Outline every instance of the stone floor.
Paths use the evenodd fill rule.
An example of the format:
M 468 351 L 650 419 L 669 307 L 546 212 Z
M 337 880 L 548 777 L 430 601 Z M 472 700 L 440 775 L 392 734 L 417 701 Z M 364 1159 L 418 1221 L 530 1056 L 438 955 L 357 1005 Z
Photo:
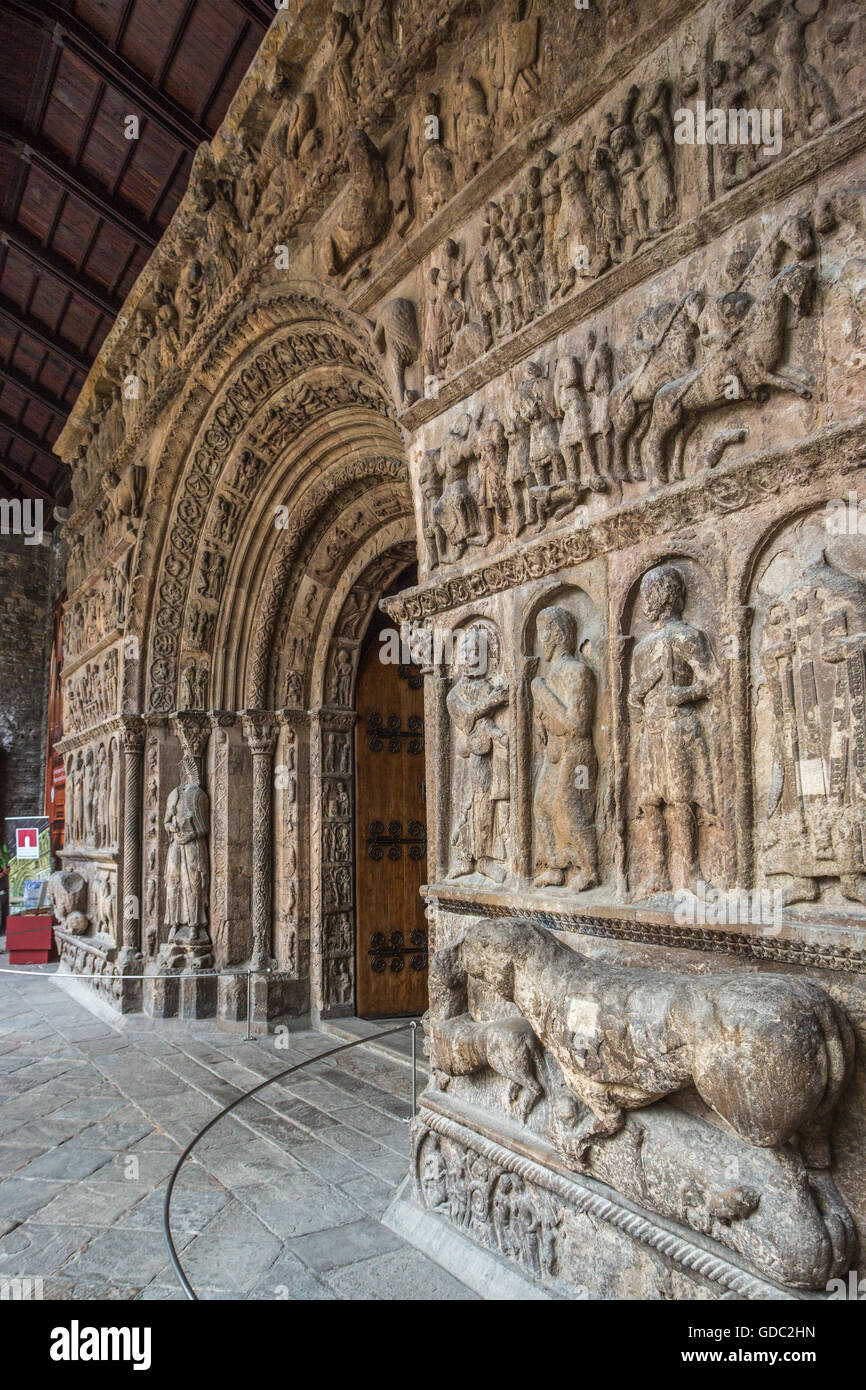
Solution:
M 182 1148 L 224 1104 L 265 1077 L 334 1046 L 337 1040 L 315 1032 L 292 1033 L 282 1049 L 272 1036 L 249 1042 L 207 1025 L 127 1019 L 116 1025 L 96 1017 L 49 978 L 0 973 L 0 1278 L 42 1278 L 45 1299 L 183 1299 L 161 1233 L 164 1186 Z M 389 1231 L 379 1220 L 407 1167 L 409 1069 L 366 1046 L 316 1064 L 263 1091 L 262 1101 L 247 1101 L 208 1134 L 184 1166 L 172 1197 L 172 1232 L 187 1276 L 202 1299 L 472 1299 L 469 1289 Z

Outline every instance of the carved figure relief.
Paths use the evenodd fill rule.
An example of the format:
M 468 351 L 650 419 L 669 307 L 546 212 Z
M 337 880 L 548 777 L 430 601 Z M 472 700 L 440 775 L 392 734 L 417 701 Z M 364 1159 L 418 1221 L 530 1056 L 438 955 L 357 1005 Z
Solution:
M 866 684 L 866 585 L 856 569 L 849 573 L 828 559 L 819 517 L 812 517 L 775 543 L 775 551 L 758 582 L 759 613 L 754 635 L 754 679 L 761 740 L 759 771 L 758 842 L 762 869 L 768 883 L 782 890 L 786 904 L 817 901 L 833 888 L 843 903 L 866 903 L 866 848 L 863 841 L 863 808 L 866 797 Z M 839 555 L 842 562 L 863 561 L 858 540 Z
M 577 893 L 591 887 L 598 881 L 598 857 L 595 822 L 598 764 L 593 742 L 593 726 L 596 703 L 596 677 L 579 652 L 577 624 L 572 614 L 561 606 L 544 609 L 537 618 L 538 641 L 547 671 L 531 680 L 531 692 L 540 750 L 540 765 L 534 790 L 533 815 L 536 837 L 536 887 L 567 885 Z
M 449 877 L 458 878 L 477 873 L 499 884 L 506 878 L 508 819 L 510 800 L 509 761 L 509 733 L 506 725 L 509 683 L 501 668 L 501 652 L 498 634 L 490 624 L 474 623 L 462 632 L 458 644 L 453 683 L 447 697 L 447 708 L 454 730 L 452 776 L 452 853 Z
M 187 780 L 172 790 L 167 800 L 164 826 L 169 839 L 165 875 L 165 905 L 164 922 L 168 935 L 159 954 L 165 968 L 204 968 L 212 962 L 208 923 L 210 873 L 208 851 L 209 817 L 209 798 L 197 780 Z
M 543 1074 L 550 1105 L 550 1136 L 567 1163 L 577 1171 L 617 1174 L 620 1187 L 629 1190 L 635 1176 L 625 1177 L 636 1151 L 628 1139 L 629 1111 L 645 1111 L 643 1147 L 662 1150 L 670 1143 L 668 1110 L 658 1100 L 693 1085 L 709 1113 L 718 1115 L 742 1142 L 740 1168 L 755 1175 L 757 1193 L 742 1184 L 728 1193 L 727 1212 L 719 1221 L 710 1217 L 708 1192 L 701 1196 L 700 1169 L 684 1187 L 678 1220 L 688 1219 L 777 1276 L 798 1287 L 821 1287 L 830 1273 L 846 1269 L 852 1254 L 852 1218 L 829 1174 L 831 1119 L 853 1061 L 853 1036 L 847 1015 L 828 993 L 807 980 L 777 975 L 686 974 L 609 965 L 562 944 L 541 926 L 513 918 L 475 919 L 443 953 L 445 964 L 433 966 L 456 989 L 462 972 L 469 998 L 480 988 L 487 990 L 487 1008 L 518 1006 L 512 1025 L 527 1022 L 544 1050 Z M 670 1197 L 649 1168 L 643 1170 L 641 1201 L 671 1212 Z M 788 1220 L 766 1221 L 781 1186 Z M 451 1076 L 458 1076 L 469 1051 L 464 1047 Z M 699 1124 L 693 1142 L 704 1147 Z
M 643 898 L 675 889 L 693 890 L 701 875 L 698 823 L 715 817 L 717 796 L 707 704 L 721 676 L 706 634 L 682 619 L 687 587 L 682 573 L 675 565 L 662 565 L 648 572 L 641 581 L 640 600 L 652 630 L 635 645 L 631 666 L 628 701 L 636 726 L 636 818 L 631 828 L 632 840 L 640 840 L 644 870 L 639 882 L 631 882 L 634 896 Z

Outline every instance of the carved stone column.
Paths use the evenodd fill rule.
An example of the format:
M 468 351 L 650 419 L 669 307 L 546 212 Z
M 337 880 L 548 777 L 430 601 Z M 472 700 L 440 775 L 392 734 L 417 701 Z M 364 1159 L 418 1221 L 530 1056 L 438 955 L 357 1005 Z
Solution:
M 308 856 L 308 847 L 301 844 L 301 826 L 308 818 L 307 807 L 301 805 L 301 765 L 302 743 L 310 720 L 304 711 L 286 708 L 276 711 L 282 737 L 274 771 L 275 839 L 274 852 L 275 887 L 276 892 L 273 949 L 279 965 L 290 977 L 299 978 L 308 965 L 307 960 L 309 924 L 309 875 L 303 871 L 302 855 Z
M 272 881 L 272 765 L 276 726 L 273 713 L 265 710 L 248 710 L 242 712 L 244 736 L 250 746 L 253 762 L 252 827 L 252 943 L 251 966 L 254 970 L 264 970 L 272 967 L 271 946 Z
M 443 882 L 447 877 L 449 866 L 451 800 L 450 789 L 451 767 L 450 751 L 451 741 L 450 721 L 446 703 L 450 682 L 448 674 L 439 667 L 424 669 L 425 730 L 428 848 L 428 879 L 432 882 Z
M 755 886 L 753 836 L 753 790 L 751 757 L 752 733 L 750 717 L 749 664 L 748 655 L 754 612 L 750 604 L 735 607 L 733 614 L 734 626 L 728 645 L 730 698 L 734 730 L 735 784 L 735 842 L 736 884 L 748 890 Z
M 119 961 L 121 969 L 131 969 L 141 959 L 141 871 L 142 759 L 145 737 L 145 723 L 139 716 L 122 718 L 120 735 L 124 758 L 124 792 L 122 946 Z

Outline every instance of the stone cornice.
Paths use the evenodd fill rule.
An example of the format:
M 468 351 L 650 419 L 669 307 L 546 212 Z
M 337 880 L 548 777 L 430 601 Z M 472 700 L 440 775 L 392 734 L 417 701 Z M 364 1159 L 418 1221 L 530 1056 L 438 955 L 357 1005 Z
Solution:
M 428 885 L 423 890 L 427 901 L 446 911 L 461 915 L 526 918 L 551 930 L 635 943 L 640 945 L 682 949 L 841 972 L 866 974 L 866 935 L 863 925 L 836 917 L 817 922 L 788 917 L 777 934 L 760 925 L 739 924 L 720 926 L 676 922 L 674 913 L 622 904 L 588 906 L 583 909 L 567 901 L 558 904 L 549 894 L 505 889 L 490 891 L 451 883 Z

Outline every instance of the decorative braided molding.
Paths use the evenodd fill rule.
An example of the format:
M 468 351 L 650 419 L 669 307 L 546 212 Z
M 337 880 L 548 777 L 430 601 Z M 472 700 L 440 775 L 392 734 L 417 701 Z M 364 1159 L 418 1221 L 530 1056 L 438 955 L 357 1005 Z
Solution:
M 654 945 L 736 955 L 849 973 L 866 973 L 866 951 L 837 945 L 827 946 L 770 937 L 752 937 L 746 934 L 671 924 L 647 923 L 625 919 L 609 919 L 592 915 L 532 910 L 517 904 L 513 907 L 469 899 L 457 900 L 446 899 L 439 904 L 443 909 L 461 915 L 526 918 L 550 930 L 635 942 L 644 945 Z
M 605 1196 L 576 1176 L 568 1178 L 481 1135 L 440 1113 L 422 1106 L 418 1118 L 429 1130 L 471 1149 L 506 1170 L 563 1200 L 572 1209 L 613 1226 L 689 1272 L 719 1285 L 735 1296 L 761 1300 L 787 1298 L 793 1300 L 796 1296 L 746 1271 L 725 1258 L 696 1244 L 685 1236 L 663 1227 L 646 1215 Z
M 838 490 L 838 474 L 861 467 L 866 444 L 866 423 L 859 421 L 824 428 L 795 444 L 767 450 L 695 476 L 637 500 L 617 505 L 590 525 L 576 528 L 573 521 L 550 535 L 464 568 L 463 572 L 430 580 L 382 604 L 395 622 L 419 622 L 462 605 L 559 572 L 588 559 L 676 531 L 682 531 L 709 516 L 721 516 L 820 482 L 824 476 L 833 477 Z

